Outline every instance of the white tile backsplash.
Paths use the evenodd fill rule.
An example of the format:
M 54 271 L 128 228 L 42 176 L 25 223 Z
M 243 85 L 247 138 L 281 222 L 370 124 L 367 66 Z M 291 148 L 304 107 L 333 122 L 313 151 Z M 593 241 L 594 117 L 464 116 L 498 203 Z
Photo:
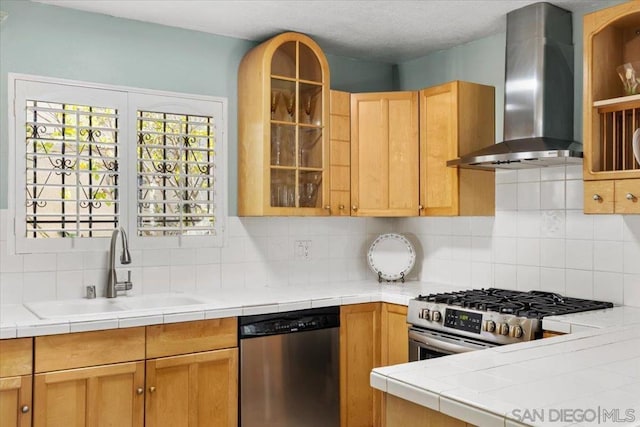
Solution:
M 540 289 L 562 293 L 574 297 L 602 299 L 640 306 L 640 215 L 585 215 L 582 211 L 582 166 L 570 166 L 520 171 L 496 171 L 496 214 L 491 217 L 362 218 L 350 217 L 328 218 L 247 218 L 229 217 L 227 223 L 227 242 L 225 248 L 206 248 L 165 250 L 132 248 L 134 293 L 157 293 L 183 290 L 212 293 L 221 288 L 283 287 L 302 284 L 374 278 L 365 258 L 368 247 L 376 235 L 387 232 L 402 232 L 408 234 L 416 246 L 418 257 L 413 277 L 420 280 L 457 284 L 467 287 L 498 287 L 523 290 Z M 107 251 L 78 254 L 39 254 L 11 255 L 5 235 L 0 237 L 0 303 L 79 297 L 84 296 L 84 286 L 95 284 L 99 295 L 103 294 L 106 283 L 108 255 Z M 296 240 L 311 241 L 310 260 L 295 260 L 293 246 Z M 6 210 L 0 210 L 0 230 L 7 230 L 8 215 Z M 119 274 L 126 274 L 126 269 L 119 269 Z

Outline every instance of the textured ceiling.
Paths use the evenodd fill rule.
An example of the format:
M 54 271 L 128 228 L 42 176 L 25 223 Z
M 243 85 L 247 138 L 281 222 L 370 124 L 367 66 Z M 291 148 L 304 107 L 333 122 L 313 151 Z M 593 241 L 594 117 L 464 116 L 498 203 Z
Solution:
M 262 41 L 283 31 L 295 31 L 308 34 L 322 46 L 325 52 L 348 57 L 394 63 L 422 56 L 430 52 L 447 48 L 504 31 L 507 12 L 535 2 L 524 0 L 418 0 L 410 1 L 308 0 L 304 1 L 290 0 L 275 1 L 259 0 L 158 0 L 34 0 L 43 3 L 82 10 L 255 41 Z M 610 0 L 555 0 L 551 2 L 574 12 L 592 9 L 596 6 L 606 7 Z

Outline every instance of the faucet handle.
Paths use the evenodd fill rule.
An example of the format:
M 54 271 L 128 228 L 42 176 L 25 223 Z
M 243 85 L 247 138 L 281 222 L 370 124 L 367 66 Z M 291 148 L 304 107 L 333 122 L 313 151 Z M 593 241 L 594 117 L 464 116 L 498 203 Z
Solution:
M 127 279 L 124 284 L 125 284 L 125 290 L 131 290 L 132 288 L 132 282 L 131 277 L 132 273 L 131 270 L 128 270 L 127 273 Z

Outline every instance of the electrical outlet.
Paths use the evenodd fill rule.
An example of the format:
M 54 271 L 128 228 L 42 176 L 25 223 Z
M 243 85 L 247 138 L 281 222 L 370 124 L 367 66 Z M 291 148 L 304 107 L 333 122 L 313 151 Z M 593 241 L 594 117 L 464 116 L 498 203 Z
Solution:
M 311 240 L 294 240 L 294 258 L 297 260 L 310 260 L 311 256 L 310 252 L 311 246 Z

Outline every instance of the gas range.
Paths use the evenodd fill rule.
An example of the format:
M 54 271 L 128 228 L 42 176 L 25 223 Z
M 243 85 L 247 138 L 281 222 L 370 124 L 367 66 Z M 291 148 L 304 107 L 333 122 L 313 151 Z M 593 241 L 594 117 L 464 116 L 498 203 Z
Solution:
M 493 288 L 426 295 L 421 295 L 409 302 L 407 322 L 419 329 L 423 329 L 461 336 L 497 345 L 514 343 L 532 340 L 541 337 L 541 320 L 545 316 L 566 314 L 613 307 L 613 303 L 565 297 L 550 292 L 534 291 L 525 292 Z

